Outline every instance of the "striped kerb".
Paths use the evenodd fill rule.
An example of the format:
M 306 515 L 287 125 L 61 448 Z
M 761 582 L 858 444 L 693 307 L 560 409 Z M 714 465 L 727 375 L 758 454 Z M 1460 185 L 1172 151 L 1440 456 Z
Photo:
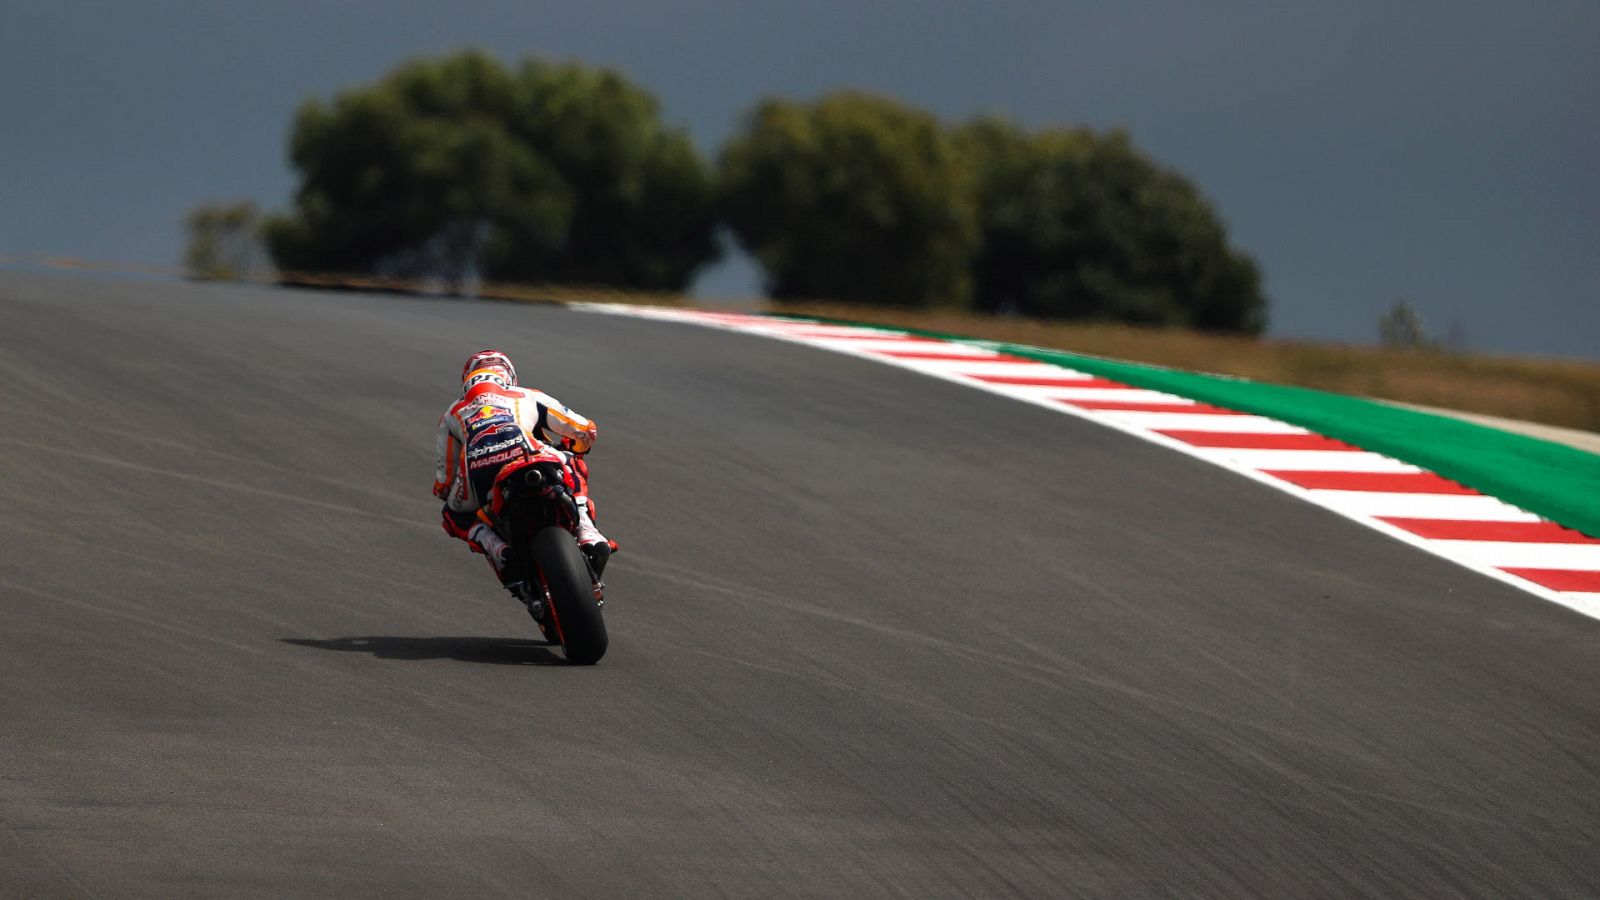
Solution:
M 1142 389 L 1067 368 L 997 351 L 983 344 L 913 335 L 888 329 L 793 321 L 761 316 L 663 308 L 583 305 L 593 311 L 694 323 L 742 331 L 878 360 L 1050 408 L 1165 444 L 1212 463 L 1248 475 L 1455 562 L 1592 617 L 1600 618 L 1600 540 L 1541 518 L 1434 473 L 1292 425 L 1158 391 Z

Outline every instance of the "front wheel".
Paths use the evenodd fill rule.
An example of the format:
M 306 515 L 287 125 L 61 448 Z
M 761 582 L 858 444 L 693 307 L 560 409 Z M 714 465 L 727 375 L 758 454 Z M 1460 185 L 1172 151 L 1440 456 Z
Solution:
M 535 533 L 533 541 L 533 558 L 551 599 L 550 610 L 555 634 L 569 662 L 580 665 L 590 665 L 600 661 L 608 648 L 608 639 L 600 607 L 596 600 L 588 568 L 573 536 L 560 526 L 548 526 Z

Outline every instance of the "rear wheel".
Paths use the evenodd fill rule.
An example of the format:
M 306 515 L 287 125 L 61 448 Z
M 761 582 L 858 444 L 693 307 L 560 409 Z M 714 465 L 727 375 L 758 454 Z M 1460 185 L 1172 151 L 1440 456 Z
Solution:
M 535 533 L 533 541 L 533 557 L 550 595 L 553 629 L 562 645 L 567 659 L 574 664 L 589 665 L 598 662 L 607 650 L 608 639 L 600 607 L 596 600 L 587 565 L 572 535 L 560 526 L 548 526 Z

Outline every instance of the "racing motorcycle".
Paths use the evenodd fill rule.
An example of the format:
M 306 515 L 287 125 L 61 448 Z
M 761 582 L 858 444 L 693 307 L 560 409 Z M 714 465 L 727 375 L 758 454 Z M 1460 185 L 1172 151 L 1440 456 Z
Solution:
M 496 529 L 511 547 L 511 556 L 501 576 L 508 590 L 524 604 L 548 641 L 561 645 L 568 661 L 582 666 L 597 663 L 607 651 L 608 639 L 602 613 L 604 586 L 592 561 L 580 549 L 576 540 L 578 508 L 560 463 L 544 457 L 501 468 L 494 481 L 491 510 Z

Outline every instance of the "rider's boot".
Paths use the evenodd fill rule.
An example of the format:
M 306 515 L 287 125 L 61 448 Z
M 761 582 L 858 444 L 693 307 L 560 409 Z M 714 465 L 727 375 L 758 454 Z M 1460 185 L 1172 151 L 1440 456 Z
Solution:
M 529 613 L 548 640 L 555 640 L 550 629 L 550 620 L 543 601 L 532 594 L 526 581 L 521 579 L 511 582 L 507 581 L 511 553 L 509 544 L 485 523 L 479 522 L 467 531 L 467 537 L 483 550 L 502 586 L 516 598 L 527 606 Z
M 497 577 L 504 585 L 506 571 L 510 558 L 510 546 L 488 524 L 479 522 L 468 533 L 469 538 L 483 549 Z
M 596 527 L 592 518 L 587 497 L 578 504 L 578 520 L 577 537 L 580 548 L 588 558 L 596 579 L 600 579 L 611 554 L 618 548 L 616 543 L 607 539 Z

